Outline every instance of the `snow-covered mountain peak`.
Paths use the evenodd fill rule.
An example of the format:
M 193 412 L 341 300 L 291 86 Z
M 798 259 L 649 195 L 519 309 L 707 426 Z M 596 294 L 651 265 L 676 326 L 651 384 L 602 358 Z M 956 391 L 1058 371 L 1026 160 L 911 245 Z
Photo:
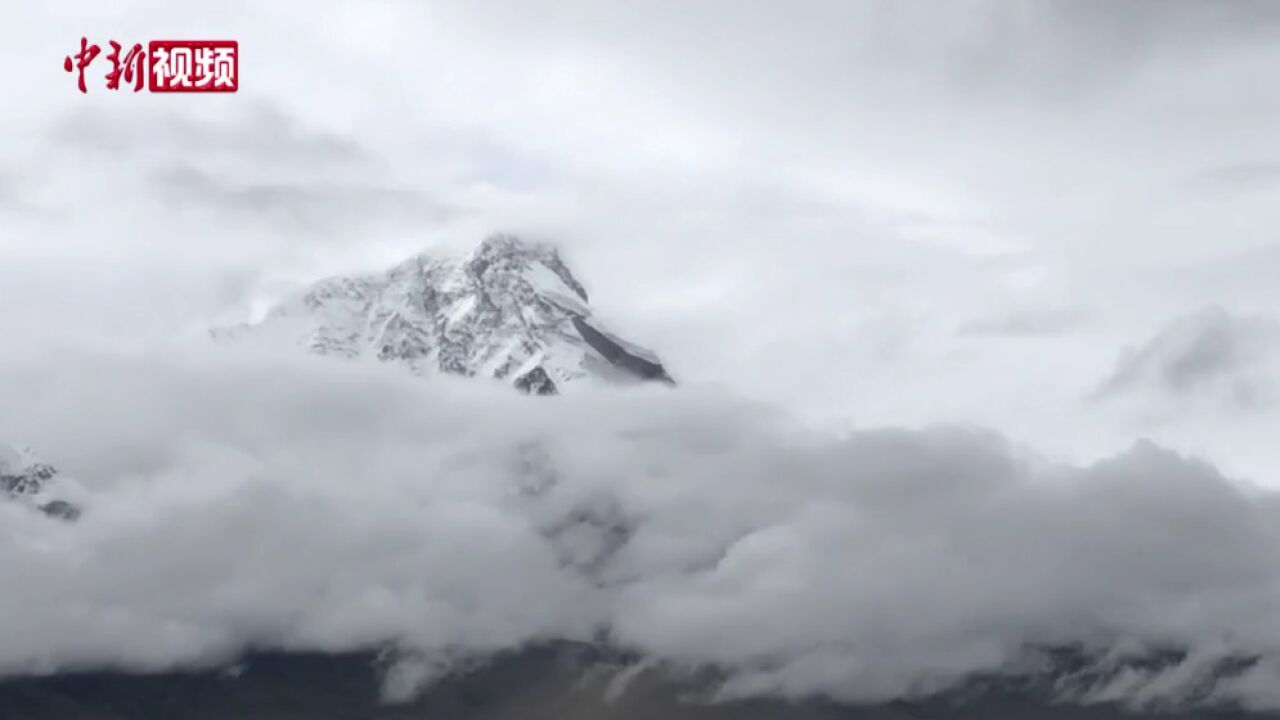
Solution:
M 17 448 L 0 442 L 0 499 L 14 499 L 39 509 L 49 515 L 66 519 L 75 519 L 80 513 L 77 505 L 59 496 L 78 489 L 77 484 L 61 476 L 55 468 L 39 459 L 29 448 Z
M 626 382 L 653 380 L 672 382 L 656 355 L 615 335 L 594 316 L 585 289 L 552 245 L 524 240 L 513 235 L 499 234 L 486 238 L 473 252 L 458 258 L 423 252 L 381 273 L 327 278 L 272 309 L 260 323 L 215 331 L 217 337 L 297 345 L 319 354 L 351 358 L 371 357 L 401 365 L 418 374 L 442 373 L 501 379 L 533 394 L 552 394 L 595 381 Z
M 555 281 L 543 284 L 543 288 L 553 288 L 557 281 L 569 289 L 584 303 L 589 301 L 585 290 L 562 260 L 556 247 L 552 244 L 523 240 L 513 235 L 495 234 L 485 239 L 467 259 L 467 264 L 474 275 L 481 277 L 494 273 L 515 273 L 543 275 L 548 271 L 555 276 Z
M 43 462 L 28 448 L 16 448 L 0 442 L 0 492 L 16 495 L 34 495 L 40 492 L 43 486 L 56 475 L 56 471 L 49 465 Z

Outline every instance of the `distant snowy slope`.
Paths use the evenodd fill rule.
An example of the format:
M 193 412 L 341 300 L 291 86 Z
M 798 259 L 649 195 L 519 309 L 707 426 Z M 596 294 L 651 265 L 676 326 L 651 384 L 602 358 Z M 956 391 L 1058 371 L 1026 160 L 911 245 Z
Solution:
M 557 394 L 582 381 L 631 382 L 650 380 L 673 382 L 657 356 L 607 330 L 593 315 L 586 292 L 552 246 L 507 235 L 493 235 L 465 258 L 447 258 L 424 254 L 409 259 L 380 274 L 325 279 L 271 310 L 260 323 L 215 330 L 215 337 L 225 340 L 291 344 L 319 354 L 351 358 L 370 357 L 399 364 L 418 374 L 442 373 L 500 379 L 532 394 Z

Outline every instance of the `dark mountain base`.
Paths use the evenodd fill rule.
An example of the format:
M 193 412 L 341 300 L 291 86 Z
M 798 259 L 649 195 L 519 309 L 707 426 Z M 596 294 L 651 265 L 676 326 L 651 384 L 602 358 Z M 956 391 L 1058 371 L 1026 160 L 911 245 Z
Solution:
M 611 701 L 608 687 L 623 666 L 590 650 L 550 647 L 500 658 L 474 671 L 446 679 L 412 702 L 393 706 L 380 703 L 381 664 L 373 654 L 260 654 L 249 657 L 234 672 L 215 670 L 144 675 L 97 672 L 0 681 L 0 720 L 399 720 L 433 718 L 456 720 L 655 720 L 923 720 L 931 718 L 954 720 L 1106 720 L 1136 717 L 1115 706 L 1078 707 L 1047 704 L 1016 690 L 991 688 L 963 703 L 943 700 L 862 707 L 841 706 L 821 701 L 794 703 L 777 700 L 754 700 L 712 705 L 698 702 L 692 684 L 640 672 Z M 1228 711 L 1145 714 L 1146 718 L 1240 719 L 1260 716 Z

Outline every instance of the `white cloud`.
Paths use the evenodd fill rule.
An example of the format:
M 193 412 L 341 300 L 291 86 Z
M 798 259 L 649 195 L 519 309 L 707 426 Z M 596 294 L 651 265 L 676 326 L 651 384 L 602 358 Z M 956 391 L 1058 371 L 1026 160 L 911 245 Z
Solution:
M 802 429 L 781 414 L 698 388 L 544 399 L 519 397 L 481 382 L 419 380 L 388 369 L 307 358 L 169 353 L 148 356 L 70 352 L 9 354 L 0 366 L 8 408 L 0 432 L 36 444 L 84 483 L 90 492 L 85 516 L 69 526 L 14 507 L 0 507 L 0 564 L 7 582 L 0 600 L 0 668 L 5 672 L 105 664 L 142 668 L 225 660 L 244 646 L 337 650 L 393 641 L 425 658 L 481 655 L 546 637 L 588 638 L 605 628 L 614 641 L 661 659 L 722 666 L 733 674 L 728 691 L 876 698 L 951 682 L 971 672 L 1018 666 L 1027 644 L 1209 646 L 1243 654 L 1280 652 L 1280 631 L 1269 603 L 1280 577 L 1277 496 L 1233 485 L 1208 465 L 1145 444 L 1087 468 L 1049 464 L 989 433 L 957 428 L 820 433 Z

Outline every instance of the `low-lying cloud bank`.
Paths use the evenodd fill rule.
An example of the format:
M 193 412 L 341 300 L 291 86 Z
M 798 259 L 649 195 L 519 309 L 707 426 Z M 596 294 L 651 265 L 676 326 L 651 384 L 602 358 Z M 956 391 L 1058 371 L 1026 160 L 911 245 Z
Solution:
M 339 650 L 390 644 L 426 660 L 408 668 L 411 680 L 445 670 L 449 658 L 481 656 L 541 639 L 601 639 L 658 658 L 726 670 L 728 694 L 828 694 L 846 700 L 880 699 L 942 688 L 977 672 L 1019 669 L 1029 646 L 1078 645 L 1118 653 L 1161 647 L 1187 648 L 1198 665 L 1227 655 L 1264 658 L 1245 678 L 1217 689 L 1221 697 L 1280 708 L 1274 678 L 1280 657 L 1280 495 L 1235 486 L 1209 465 L 1145 445 L 1085 468 L 1049 464 L 987 432 L 955 428 L 815 434 L 768 410 L 696 388 L 550 398 L 523 398 L 482 382 L 412 379 L 390 369 L 299 358 L 175 354 L 143 357 L 66 351 L 54 356 L 0 356 L 0 438 L 31 444 L 89 488 L 85 515 L 74 524 L 55 522 L 15 504 L 0 504 L 0 675 L 106 665 L 142 670 L 228 660 L 247 648 Z M 1130 676 L 1104 690 L 1125 700 L 1173 693 L 1196 673 Z

